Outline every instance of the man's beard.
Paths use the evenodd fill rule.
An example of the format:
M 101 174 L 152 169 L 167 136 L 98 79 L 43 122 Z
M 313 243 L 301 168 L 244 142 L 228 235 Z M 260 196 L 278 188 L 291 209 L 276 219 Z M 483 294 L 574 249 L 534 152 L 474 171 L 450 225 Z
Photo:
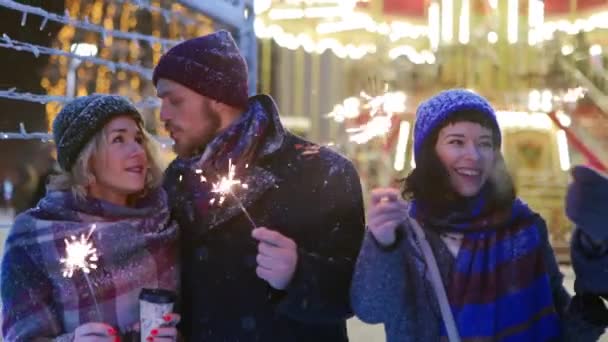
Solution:
M 183 142 L 181 145 L 177 143 L 173 145 L 173 151 L 181 157 L 193 157 L 202 153 L 207 145 L 209 143 L 218 135 L 221 125 L 221 120 L 219 114 L 211 109 L 208 104 L 203 108 L 206 112 L 207 124 L 204 131 L 199 136 L 192 140 Z

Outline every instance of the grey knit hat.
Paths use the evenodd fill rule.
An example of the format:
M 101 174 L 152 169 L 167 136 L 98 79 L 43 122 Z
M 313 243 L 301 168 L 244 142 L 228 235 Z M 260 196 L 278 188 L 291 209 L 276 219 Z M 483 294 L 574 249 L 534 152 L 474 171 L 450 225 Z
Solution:
M 124 97 L 115 95 L 93 94 L 77 98 L 64 106 L 53 122 L 53 135 L 57 150 L 57 155 L 58 163 L 64 171 L 70 171 L 82 150 L 98 131 L 102 129 L 107 122 L 116 117 L 125 115 L 130 117 L 139 123 L 143 123 L 143 119 L 141 115 L 131 102 Z
M 430 137 L 434 130 L 441 126 L 451 115 L 457 112 L 467 110 L 476 111 L 485 115 L 490 120 L 494 127 L 494 131 L 497 136 L 499 145 L 501 142 L 501 134 L 495 112 L 490 103 L 483 97 L 471 91 L 464 89 L 452 89 L 441 92 L 424 102 L 418 107 L 416 115 L 416 121 L 414 131 L 414 152 L 416 162 L 419 162 L 419 156 L 426 140 Z

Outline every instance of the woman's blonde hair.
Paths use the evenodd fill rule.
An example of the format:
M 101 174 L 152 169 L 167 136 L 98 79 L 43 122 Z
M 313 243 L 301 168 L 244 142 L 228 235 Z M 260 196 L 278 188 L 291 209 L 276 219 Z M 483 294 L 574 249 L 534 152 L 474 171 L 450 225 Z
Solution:
M 51 178 L 48 188 L 49 190 L 66 191 L 71 191 L 78 198 L 84 199 L 87 195 L 87 187 L 94 181 L 95 177 L 92 167 L 91 158 L 100 152 L 102 148 L 108 143 L 105 134 L 105 125 L 102 130 L 98 131 L 82 150 L 79 155 L 77 160 L 69 171 L 61 170 L 61 173 Z M 159 145 L 153 137 L 138 122 L 137 125 L 143 136 L 143 141 L 142 145 L 146 154 L 148 162 L 148 166 L 144 188 L 140 193 L 129 196 L 129 200 L 142 196 L 161 185 L 164 170 L 166 166 L 160 157 L 159 150 Z

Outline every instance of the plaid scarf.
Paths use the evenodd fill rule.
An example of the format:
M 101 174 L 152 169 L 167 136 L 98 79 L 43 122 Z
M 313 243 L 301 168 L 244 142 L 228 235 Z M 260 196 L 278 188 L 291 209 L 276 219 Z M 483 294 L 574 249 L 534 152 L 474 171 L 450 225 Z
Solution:
M 485 205 L 484 196 L 487 192 L 483 191 L 480 195 L 473 199 L 459 204 L 459 211 L 453 211 L 441 217 L 424 215 L 429 212 L 416 203 L 413 208 L 413 214 L 426 227 L 432 230 L 446 231 L 463 233 L 464 237 L 447 284 L 447 294 L 462 341 L 548 341 L 558 339 L 560 335 L 559 321 L 553 302 L 552 293 L 543 255 L 543 251 L 547 246 L 541 235 L 542 224 L 538 216 L 519 200 L 515 200 L 511 207 L 499 210 Z M 442 336 L 446 336 L 445 328 L 442 328 Z
M 1 270 L 1 281 L 3 306 L 2 329 L 6 341 L 29 341 L 40 337 L 51 338 L 70 333 L 84 323 L 101 321 L 113 326 L 123 333 L 132 328 L 139 320 L 139 293 L 142 287 L 177 290 L 177 271 L 176 258 L 177 226 L 170 222 L 166 193 L 160 190 L 143 199 L 133 207 L 122 207 L 98 200 L 89 198 L 83 200 L 75 198 L 70 192 L 50 192 L 42 199 L 37 208 L 33 208 L 17 217 L 7 240 Z M 65 256 L 65 239 L 75 236 L 88 235 L 93 224 L 97 227 L 90 236 L 99 257 L 96 268 L 88 274 L 102 317 L 98 317 L 90 290 L 82 271 L 76 271 L 71 278 L 62 277 L 63 266 L 59 260 Z
M 267 114 L 260 102 L 251 100 L 248 109 L 240 118 L 227 129 L 211 141 L 205 148 L 202 155 L 189 159 L 176 159 L 174 167 L 179 171 L 183 188 L 192 194 L 192 200 L 196 208 L 196 213 L 202 217 L 206 215 L 212 206 L 211 201 L 215 195 L 211 192 L 213 182 L 217 182 L 220 178 L 228 174 L 229 161 L 234 165 L 236 178 L 244 174 L 250 163 L 254 162 L 257 156 L 265 146 L 267 136 L 276 132 L 272 132 L 273 124 L 273 118 Z

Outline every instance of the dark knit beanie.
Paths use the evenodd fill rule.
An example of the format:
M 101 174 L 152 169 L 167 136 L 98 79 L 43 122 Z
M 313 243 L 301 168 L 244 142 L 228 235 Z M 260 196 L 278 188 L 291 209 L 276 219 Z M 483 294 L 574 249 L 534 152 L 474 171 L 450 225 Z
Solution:
M 590 167 L 579 165 L 573 168 L 571 172 L 573 177 L 573 181 L 568 188 L 565 204 L 565 212 L 569 219 L 573 222 L 589 236 L 596 241 L 608 243 L 608 227 L 606 222 L 608 222 L 608 175 L 601 172 Z M 608 289 L 608 282 L 605 287 Z
M 154 71 L 153 80 L 155 86 L 160 78 L 168 79 L 181 84 L 204 96 L 235 107 L 243 108 L 247 106 L 248 96 L 248 74 L 247 65 L 234 40 L 229 32 L 222 30 L 214 33 L 185 41 L 173 47 L 162 56 Z
M 494 125 L 494 130 L 497 135 L 499 145 L 501 141 L 501 135 L 495 112 L 488 101 L 480 95 L 465 89 L 454 89 L 443 91 L 424 102 L 418 107 L 416 115 L 416 121 L 414 131 L 414 150 L 416 162 L 419 162 L 419 156 L 426 140 L 430 137 L 434 130 L 441 126 L 452 114 L 462 111 L 467 110 L 475 111 L 486 115 Z
M 126 115 L 131 117 L 139 123 L 143 123 L 142 116 L 130 101 L 121 96 L 113 95 L 94 94 L 77 98 L 64 106 L 53 122 L 53 135 L 57 150 L 57 156 L 58 162 L 62 169 L 69 172 L 82 150 L 98 131 L 102 129 L 104 125 L 112 119 L 119 116 Z

